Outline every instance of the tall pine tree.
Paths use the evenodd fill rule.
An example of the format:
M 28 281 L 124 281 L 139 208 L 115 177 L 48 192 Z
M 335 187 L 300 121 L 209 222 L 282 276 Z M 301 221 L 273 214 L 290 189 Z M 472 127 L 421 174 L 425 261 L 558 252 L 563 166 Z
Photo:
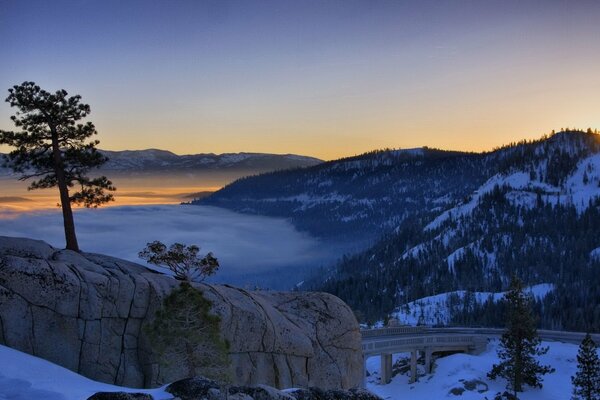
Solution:
M 517 392 L 522 392 L 525 385 L 542 388 L 542 376 L 555 371 L 552 367 L 542 365 L 536 360 L 536 356 L 545 354 L 549 348 L 540 347 L 541 340 L 538 336 L 534 318 L 531 313 L 531 298 L 524 293 L 523 284 L 518 278 L 513 277 L 509 291 L 505 294 L 504 299 L 506 303 L 506 329 L 501 338 L 498 353 L 501 362 L 494 365 L 488 375 L 491 380 L 501 377 L 507 380 L 507 389 L 512 392 L 513 396 L 517 398 Z
M 42 89 L 33 82 L 25 82 L 10 89 L 6 100 L 11 106 L 19 109 L 11 119 L 20 132 L 0 131 L 0 144 L 5 144 L 16 148 L 6 156 L 6 165 L 21 175 L 20 180 L 37 179 L 30 184 L 29 189 L 38 189 L 58 187 L 63 215 L 66 249 L 79 251 L 71 203 L 95 208 L 102 204 L 113 200 L 113 196 L 110 192 L 116 189 L 105 176 L 90 178 L 87 174 L 91 169 L 99 167 L 107 161 L 106 157 L 96 150 L 96 146 L 100 143 L 96 140 L 87 140 L 98 133 L 93 124 L 89 121 L 84 124 L 80 122 L 90 113 L 90 106 L 80 102 L 81 95 L 69 96 L 65 89 L 51 93 Z
M 588 333 L 585 337 L 580 345 L 577 357 L 578 364 L 576 374 L 571 378 L 573 386 L 573 400 L 600 400 L 600 360 L 598 356 L 596 344 Z

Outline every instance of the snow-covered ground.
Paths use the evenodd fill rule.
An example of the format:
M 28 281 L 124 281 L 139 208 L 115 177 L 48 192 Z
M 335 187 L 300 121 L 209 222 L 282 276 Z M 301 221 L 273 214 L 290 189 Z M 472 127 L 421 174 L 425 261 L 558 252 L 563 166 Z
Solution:
M 4 346 L 0 346 L 0 400 L 32 400 L 36 399 L 51 400 L 84 400 L 95 393 L 102 391 L 116 391 L 149 393 L 157 400 L 173 398 L 162 389 L 147 390 L 124 388 L 98 382 L 86 378 L 71 371 L 44 360 Z
M 420 323 L 427 325 L 445 325 L 449 323 L 452 317 L 451 304 L 451 296 L 463 299 L 467 293 L 466 291 L 453 291 L 431 296 L 425 297 L 403 305 L 398 308 L 392 313 L 392 317 L 396 318 L 400 324 L 407 325 L 416 325 Z M 473 301 L 483 305 L 490 298 L 495 302 L 503 298 L 505 292 L 471 292 Z M 525 291 L 535 298 L 541 299 L 555 288 L 552 284 L 544 283 L 525 288 Z
M 498 341 L 494 340 L 488 346 L 487 350 L 480 355 L 457 354 L 437 359 L 432 374 L 424 376 L 422 368 L 417 383 L 409 384 L 409 374 L 400 374 L 395 376 L 390 384 L 384 385 L 379 384 L 379 375 L 380 361 L 379 357 L 372 357 L 367 360 L 367 369 L 371 375 L 367 379 L 367 388 L 384 399 L 395 400 L 407 399 L 414 400 L 448 399 L 473 400 L 493 399 L 495 394 L 505 390 L 505 381 L 501 379 L 494 381 L 487 379 L 486 375 L 494 363 L 499 362 L 496 353 Z M 550 364 L 556 369 L 555 373 L 545 376 L 542 389 L 527 388 L 518 398 L 522 400 L 564 400 L 570 398 L 572 389 L 570 378 L 576 372 L 576 363 L 577 345 L 552 342 L 544 342 L 543 346 L 550 346 L 550 351 L 539 359 L 544 364 Z M 410 355 L 394 355 L 394 362 L 403 356 Z
M 407 399 L 420 400 L 454 398 L 463 400 L 493 398 L 494 394 L 504 390 L 505 382 L 501 380 L 491 381 L 486 378 L 486 374 L 497 360 L 496 353 L 498 341 L 492 341 L 485 352 L 480 355 L 457 354 L 435 360 L 434 374 L 428 375 L 421 375 L 416 383 L 408 384 L 408 374 L 400 374 L 394 377 L 391 383 L 386 385 L 379 385 L 380 357 L 372 357 L 367 360 L 368 377 L 367 388 L 384 399 L 395 400 Z M 55 400 L 84 400 L 98 391 L 118 391 L 150 393 L 158 400 L 172 398 L 162 388 L 149 390 L 124 388 L 93 381 L 49 362 L 0 345 L 0 400 L 30 400 L 34 399 Z M 543 389 L 528 389 L 519 397 L 523 400 L 561 400 L 570 398 L 571 390 L 570 377 L 575 373 L 577 346 L 573 344 L 546 342 L 550 349 L 548 353 L 540 358 L 542 363 L 551 364 L 557 371 L 553 374 L 546 376 Z M 402 355 L 395 355 L 394 361 L 398 360 Z

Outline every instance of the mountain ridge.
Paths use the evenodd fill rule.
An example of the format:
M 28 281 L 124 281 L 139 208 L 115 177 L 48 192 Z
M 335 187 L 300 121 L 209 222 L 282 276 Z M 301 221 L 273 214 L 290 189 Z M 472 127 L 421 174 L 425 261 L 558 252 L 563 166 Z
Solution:
M 378 314 L 379 318 L 419 299 L 459 290 L 471 292 L 485 291 L 498 292 L 506 289 L 512 276 L 517 275 L 529 285 L 548 283 L 556 287 L 545 298 L 534 301 L 543 328 L 600 331 L 600 280 L 597 273 L 600 263 L 595 255 L 600 243 L 600 143 L 598 135 L 580 132 L 569 136 L 562 134 L 495 154 L 500 156 L 499 170 L 469 196 L 430 218 L 402 225 L 365 252 L 342 260 L 328 275 L 325 280 L 313 280 L 313 287 L 338 295 L 364 316 Z M 501 326 L 502 305 L 492 303 L 476 304 L 471 295 L 455 301 L 456 314 L 449 317 L 452 323 Z M 509 152 L 511 163 L 502 164 Z
M 600 135 L 590 130 L 560 132 L 534 140 L 515 143 L 483 153 L 451 152 L 425 148 L 416 155 L 379 151 L 328 162 L 301 170 L 276 172 L 241 179 L 195 204 L 210 204 L 243 212 L 289 218 L 297 227 L 322 238 L 346 241 L 368 238 L 348 252 L 337 265 L 325 269 L 302 285 L 303 289 L 328 291 L 347 301 L 362 319 L 383 318 L 396 308 L 420 298 L 458 290 L 499 292 L 505 290 L 512 275 L 516 274 L 529 285 L 544 283 L 555 285 L 556 289 L 537 303 L 542 326 L 553 329 L 600 330 L 600 278 L 594 272 L 600 265 L 598 258 L 592 256 L 600 244 L 600 194 Z M 492 325 L 502 323 L 496 319 L 482 321 L 483 315 L 500 315 L 495 305 L 489 305 L 486 313 L 475 307 L 470 314 L 479 316 L 475 323 Z
M 156 149 L 112 151 L 99 149 L 101 153 L 108 157 L 108 162 L 100 168 L 101 171 L 124 172 L 138 172 L 174 170 L 176 171 L 187 170 L 243 169 L 248 169 L 259 172 L 305 167 L 319 164 L 324 161 L 314 157 L 292 154 L 280 154 L 245 152 L 216 154 L 212 153 L 204 153 L 180 155 L 166 150 Z M 0 157 L 6 156 L 0 153 Z

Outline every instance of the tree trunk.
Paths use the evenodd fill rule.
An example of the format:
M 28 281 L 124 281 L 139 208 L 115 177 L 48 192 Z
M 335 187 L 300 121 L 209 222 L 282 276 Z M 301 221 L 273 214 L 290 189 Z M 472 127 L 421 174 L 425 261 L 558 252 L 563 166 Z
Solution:
M 55 128 L 51 126 L 53 158 L 54 162 L 54 168 L 57 180 L 63 216 L 64 229 L 66 242 L 66 249 L 80 252 L 76 235 L 73 214 L 70 201 L 68 188 L 58 140 L 58 135 Z

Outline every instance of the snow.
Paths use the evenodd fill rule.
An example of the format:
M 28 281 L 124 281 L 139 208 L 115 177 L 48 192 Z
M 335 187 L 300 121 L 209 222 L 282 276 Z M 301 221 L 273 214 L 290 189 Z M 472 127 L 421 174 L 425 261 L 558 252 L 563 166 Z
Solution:
M 450 323 L 452 318 L 451 311 L 450 296 L 454 295 L 462 300 L 468 292 L 463 290 L 459 291 L 447 292 L 422 298 L 403 305 L 399 307 L 392 313 L 392 317 L 398 319 L 399 323 L 405 325 L 417 325 L 419 322 L 427 325 L 446 325 Z M 543 283 L 528 287 L 524 290 L 537 299 L 541 299 L 554 289 L 554 285 L 547 283 Z M 479 304 L 483 304 L 490 298 L 495 302 L 499 301 L 504 296 L 505 292 L 471 292 L 474 300 Z
M 497 361 L 496 353 L 498 341 L 493 339 L 488 345 L 486 351 L 479 355 L 457 354 L 435 360 L 434 373 L 425 377 L 422 366 L 420 366 L 419 380 L 412 384 L 408 384 L 409 376 L 400 374 L 394 377 L 391 383 L 386 385 L 379 384 L 380 360 L 378 356 L 367 358 L 367 369 L 371 375 L 367 378 L 367 389 L 385 399 L 393 400 L 410 399 L 414 400 L 446 398 L 455 398 L 449 392 L 453 389 L 465 388 L 465 383 L 473 382 L 475 387 L 483 392 L 465 390 L 460 399 L 468 400 L 472 399 L 493 398 L 494 394 L 504 390 L 504 380 L 491 381 L 487 379 L 486 374 Z M 4 346 L 0 346 L 0 400 L 26 400 L 33 399 L 56 400 L 78 400 L 85 399 L 99 391 L 117 391 L 149 393 L 157 400 L 171 399 L 170 395 L 164 391 L 164 387 L 155 389 L 137 389 L 120 387 L 91 380 L 47 361 Z M 518 397 L 523 400 L 545 399 L 554 400 L 569 398 L 571 391 L 570 377 L 575 373 L 578 345 L 544 341 L 543 346 L 550 346 L 550 351 L 539 359 L 542 363 L 552 365 L 556 370 L 555 374 L 545 377 L 543 389 L 528 389 Z M 406 355 L 394 354 L 394 362 Z
M 430 230 L 437 229 L 441 224 L 450 219 L 455 219 L 470 214 L 478 205 L 481 198 L 486 194 L 490 193 L 497 187 L 509 187 L 516 191 L 521 191 L 534 193 L 539 191 L 545 193 L 558 193 L 559 189 L 550 185 L 537 181 L 531 180 L 529 174 L 524 172 L 516 172 L 508 175 L 497 174 L 492 177 L 477 190 L 473 193 L 470 200 L 442 213 L 426 226 L 424 230 Z M 527 202 L 531 202 L 528 197 Z
M 222 163 L 238 163 L 246 160 L 253 156 L 253 154 L 245 153 L 225 153 L 227 154 L 222 154 L 219 161 Z
M 138 392 L 151 394 L 157 400 L 173 398 L 163 388 L 153 389 L 137 389 L 120 387 L 91 380 L 50 362 L 0 345 L 0 400 L 29 400 L 33 399 L 56 400 L 80 400 L 85 399 L 97 392 L 108 391 Z
M 398 375 L 393 378 L 391 383 L 384 385 L 379 384 L 379 374 L 380 362 L 379 357 L 372 357 L 367 360 L 367 369 L 371 375 L 367 379 L 367 389 L 385 399 L 394 400 L 399 399 L 424 400 L 445 398 L 467 400 L 481 400 L 485 398 L 492 399 L 496 393 L 505 391 L 505 381 L 501 379 L 494 381 L 489 380 L 486 375 L 494 363 L 499 362 L 496 353 L 498 345 L 498 340 L 491 340 L 485 352 L 479 355 L 457 354 L 435 360 L 434 374 L 421 376 L 416 383 L 409 384 L 409 375 Z M 555 342 L 543 342 L 542 346 L 550 346 L 549 352 L 539 358 L 542 364 L 550 364 L 556 369 L 555 373 L 545 376 L 542 389 L 534 389 L 527 387 L 524 392 L 519 394 L 519 400 L 562 400 L 570 398 L 572 389 L 570 378 L 576 371 L 576 357 L 578 346 L 574 344 L 567 344 Z M 457 396 L 449 392 L 453 389 L 465 391 Z M 476 390 L 467 390 L 468 383 L 472 383 Z M 393 359 L 397 360 L 402 355 L 395 355 Z M 421 365 L 420 376 L 424 372 Z
M 594 249 L 590 252 L 590 258 L 594 260 L 600 260 L 600 247 L 598 247 Z
M 526 172 L 515 172 L 507 175 L 497 174 L 491 178 L 473 193 L 469 201 L 458 205 L 446 211 L 439 215 L 425 227 L 425 230 L 433 230 L 439 228 L 444 222 L 468 215 L 477 207 L 482 196 L 490 192 L 496 187 L 507 187 L 511 190 L 506 194 L 506 198 L 514 205 L 530 208 L 535 206 L 537 199 L 537 193 L 541 193 L 543 201 L 552 204 L 571 204 L 581 213 L 589 206 L 590 202 L 600 196 L 600 154 L 594 154 L 580 161 L 575 170 L 565 181 L 563 185 L 558 187 L 536 180 L 532 180 L 530 174 Z
M 420 253 L 424 251 L 426 247 L 426 243 L 422 243 L 418 245 L 411 248 L 402 254 L 401 259 L 405 260 L 409 258 L 416 258 L 418 257 Z
M 565 185 L 568 191 L 569 195 L 567 200 L 571 202 L 580 212 L 584 210 L 588 207 L 590 201 L 595 198 L 600 197 L 600 154 L 596 154 L 582 160 L 573 174 L 567 180 Z M 584 175 L 587 175 L 587 183 L 584 183 Z
M 464 249 L 467 247 L 472 247 L 472 244 L 469 245 L 464 247 L 461 247 L 456 250 L 449 255 L 446 259 L 448 266 L 448 267 L 450 271 L 454 271 L 454 266 L 457 260 L 461 259 L 464 255 L 466 250 Z

